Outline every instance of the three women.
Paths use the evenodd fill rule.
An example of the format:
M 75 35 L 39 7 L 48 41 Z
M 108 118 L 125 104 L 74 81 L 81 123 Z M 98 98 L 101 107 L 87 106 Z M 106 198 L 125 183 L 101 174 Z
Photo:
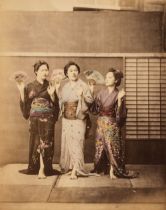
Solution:
M 94 169 L 93 172 L 99 173 L 103 171 L 106 172 L 109 168 L 110 177 L 113 178 L 119 177 L 130 178 L 137 176 L 133 172 L 126 171 L 124 160 L 124 141 L 121 137 L 121 128 L 124 124 L 127 116 L 127 111 L 125 105 L 125 95 L 124 91 L 118 91 L 117 87 L 120 85 L 123 74 L 119 71 L 114 69 L 110 69 L 106 76 L 105 82 L 106 88 L 102 89 L 97 95 L 95 99 L 93 95 L 93 85 L 88 85 L 79 78 L 80 68 L 75 62 L 69 62 L 64 68 L 64 74 L 68 77 L 68 81 L 58 93 L 58 97 L 57 97 L 55 85 L 49 86 L 47 79 L 49 66 L 46 62 L 40 62 L 34 65 L 34 69 L 36 76 L 36 80 L 24 87 L 24 84 L 17 84 L 21 95 L 21 108 L 23 115 L 26 119 L 30 118 L 30 141 L 29 164 L 27 173 L 39 173 L 39 177 L 43 178 L 45 175 L 50 174 L 53 170 L 52 165 L 54 138 L 54 126 L 59 110 L 58 101 L 60 105 L 60 110 L 62 117 L 62 127 L 61 150 L 60 164 L 61 170 L 65 173 L 71 171 L 71 179 L 76 179 L 79 175 L 84 176 L 88 176 L 84 169 L 84 140 L 85 136 L 88 108 L 89 106 L 92 113 L 98 114 L 96 138 L 96 148 Z

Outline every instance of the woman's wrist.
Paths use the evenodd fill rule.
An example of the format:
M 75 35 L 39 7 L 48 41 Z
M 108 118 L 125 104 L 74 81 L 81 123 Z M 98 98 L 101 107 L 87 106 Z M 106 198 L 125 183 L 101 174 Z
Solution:
M 122 100 L 120 99 L 118 99 L 118 107 L 120 107 L 122 103 Z
M 21 92 L 20 90 L 20 97 L 22 102 L 24 102 L 24 92 Z
M 50 94 L 50 97 L 53 102 L 55 101 L 55 95 L 54 94 Z

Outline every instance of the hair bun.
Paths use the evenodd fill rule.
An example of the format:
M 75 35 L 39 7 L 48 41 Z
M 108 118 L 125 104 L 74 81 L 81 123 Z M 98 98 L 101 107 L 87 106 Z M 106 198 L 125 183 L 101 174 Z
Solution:
M 119 75 L 120 78 L 123 78 L 123 72 L 118 69 L 116 71 Z

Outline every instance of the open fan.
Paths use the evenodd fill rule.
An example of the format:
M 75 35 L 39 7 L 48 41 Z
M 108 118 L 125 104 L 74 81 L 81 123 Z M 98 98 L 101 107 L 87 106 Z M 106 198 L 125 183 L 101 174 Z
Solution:
M 9 81 L 16 81 L 18 83 L 24 82 L 28 79 L 28 75 L 24 72 L 22 71 L 18 71 L 16 72 L 15 72 L 11 75 L 9 79 L 11 80 Z
M 66 76 L 64 74 L 64 70 L 62 69 L 54 69 L 52 72 L 50 79 L 50 83 L 61 83 L 62 80 L 66 79 Z
M 87 80 L 92 84 L 104 84 L 104 76 L 99 72 L 95 70 L 87 70 L 83 72 Z

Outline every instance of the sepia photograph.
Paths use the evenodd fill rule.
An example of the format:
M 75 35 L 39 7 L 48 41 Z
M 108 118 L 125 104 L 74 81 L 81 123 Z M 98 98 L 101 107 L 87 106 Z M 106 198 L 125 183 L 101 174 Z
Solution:
M 166 210 L 166 204 L 166 0 L 0 0 L 0 107 L 0 210 L 71 210 L 75 209 L 84 210 L 143 210 Z

